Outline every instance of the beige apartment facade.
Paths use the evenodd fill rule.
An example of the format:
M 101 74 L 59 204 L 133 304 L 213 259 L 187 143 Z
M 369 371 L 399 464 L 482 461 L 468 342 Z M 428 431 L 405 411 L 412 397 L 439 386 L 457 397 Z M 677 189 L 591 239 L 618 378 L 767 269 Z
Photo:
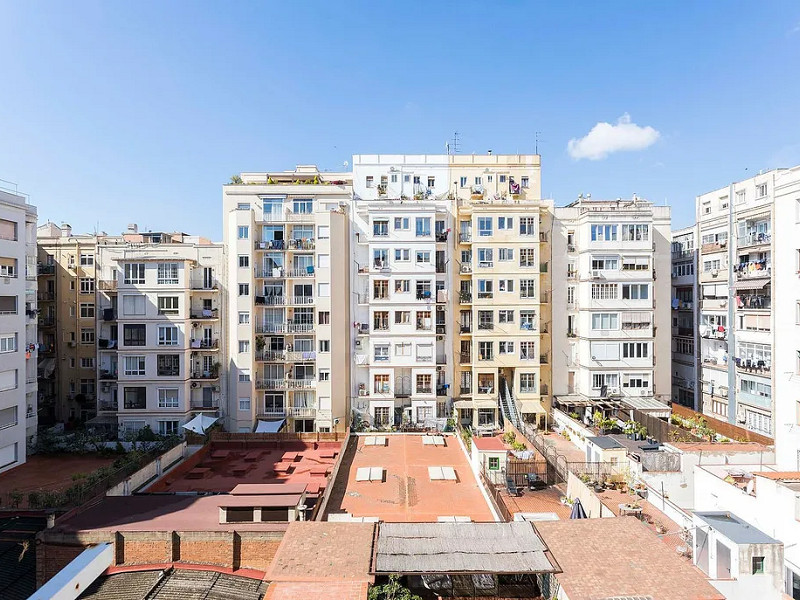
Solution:
M 350 420 L 350 350 L 348 346 L 352 325 L 350 315 L 350 278 L 349 209 L 352 193 L 351 174 L 321 172 L 314 166 L 298 166 L 295 171 L 243 173 L 223 188 L 223 239 L 226 250 L 228 311 L 226 364 L 231 403 L 225 424 L 229 431 L 250 432 L 285 430 L 301 432 L 344 431 Z
M 448 157 L 450 192 L 456 222 L 453 279 L 454 312 L 457 316 L 456 334 L 453 338 L 456 367 L 456 415 L 462 424 L 488 430 L 496 426 L 502 417 L 517 422 L 524 421 L 544 426 L 551 403 L 551 359 L 550 254 L 549 235 L 553 210 L 552 201 L 541 199 L 541 164 L 539 155 L 489 155 L 452 155 Z

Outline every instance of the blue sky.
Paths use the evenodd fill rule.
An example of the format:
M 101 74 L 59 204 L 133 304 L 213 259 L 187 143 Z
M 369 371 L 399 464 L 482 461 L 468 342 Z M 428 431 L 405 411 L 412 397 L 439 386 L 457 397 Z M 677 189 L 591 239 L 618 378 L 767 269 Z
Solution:
M 221 238 L 221 185 L 237 171 L 290 169 L 297 163 L 317 163 L 322 169 L 337 170 L 354 153 L 441 153 L 454 131 L 460 132 L 462 152 L 533 152 L 535 132 L 540 130 L 544 194 L 565 205 L 583 191 L 601 199 L 637 195 L 672 205 L 674 227 L 692 223 L 694 196 L 764 169 L 800 163 L 800 4 L 795 1 L 609 2 L 205 2 L 87 1 L 33 2 L 0 0 L 0 74 L 0 178 L 15 181 L 39 208 L 40 220 L 69 221 L 75 230 L 119 233 L 129 221 L 154 230 L 179 230 Z M 567 143 L 584 137 L 599 123 L 617 124 L 626 113 L 635 128 L 637 150 L 613 152 L 598 160 L 596 148 L 573 159 Z

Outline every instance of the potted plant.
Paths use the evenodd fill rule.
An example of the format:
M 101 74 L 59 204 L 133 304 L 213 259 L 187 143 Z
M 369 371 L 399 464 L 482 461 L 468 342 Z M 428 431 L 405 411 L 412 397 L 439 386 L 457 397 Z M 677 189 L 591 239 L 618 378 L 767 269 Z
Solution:
M 262 352 L 265 346 L 265 338 L 262 336 L 256 336 L 255 343 L 256 349 L 258 352 Z

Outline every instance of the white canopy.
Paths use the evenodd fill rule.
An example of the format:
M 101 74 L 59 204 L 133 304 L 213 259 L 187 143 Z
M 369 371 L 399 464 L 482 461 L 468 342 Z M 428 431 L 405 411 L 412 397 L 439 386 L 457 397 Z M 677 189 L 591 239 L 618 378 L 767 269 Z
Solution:
M 219 418 L 209 416 L 204 414 L 199 414 L 188 422 L 183 425 L 183 428 L 198 434 L 205 434 L 208 428 L 210 428 Z

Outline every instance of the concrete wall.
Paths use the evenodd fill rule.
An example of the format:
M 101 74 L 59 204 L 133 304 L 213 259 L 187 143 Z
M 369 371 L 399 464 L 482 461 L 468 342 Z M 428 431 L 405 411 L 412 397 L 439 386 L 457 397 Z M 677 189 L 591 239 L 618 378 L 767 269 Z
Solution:
M 574 474 L 571 471 L 568 475 L 567 492 L 567 497 L 573 499 L 580 499 L 582 505 L 587 515 L 591 518 L 604 518 L 615 517 L 612 511 L 603 504 L 595 493 Z
M 165 470 L 174 464 L 182 460 L 187 456 L 188 446 L 185 441 L 169 450 L 149 463 L 126 479 L 110 489 L 106 493 L 107 496 L 125 496 L 133 494 L 150 481 L 160 477 Z

